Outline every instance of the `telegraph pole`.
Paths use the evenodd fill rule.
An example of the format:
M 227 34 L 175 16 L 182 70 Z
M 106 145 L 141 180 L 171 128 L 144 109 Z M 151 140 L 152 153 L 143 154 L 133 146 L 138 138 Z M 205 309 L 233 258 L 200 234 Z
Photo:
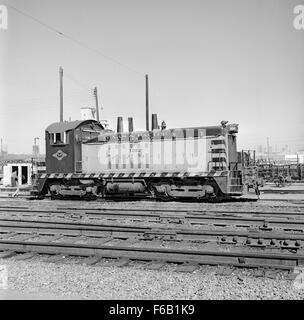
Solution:
M 301 180 L 302 179 L 301 174 L 301 168 L 299 158 L 298 152 L 296 155 L 297 157 L 297 168 L 299 180 Z
M 60 122 L 63 122 L 63 69 L 61 66 L 59 69 L 60 85 Z
M 270 157 L 269 153 L 270 153 L 269 141 L 269 137 L 267 137 L 267 150 L 268 160 L 268 164 L 270 161 Z
M 148 75 L 145 76 L 146 82 L 146 130 L 149 131 L 149 80 Z
M 98 98 L 98 94 L 97 87 L 95 87 L 94 90 L 94 94 L 96 106 L 96 118 L 98 122 L 100 121 L 99 116 L 99 109 Z
M 39 161 L 39 142 L 40 138 L 39 137 L 35 137 L 34 139 L 33 154 L 34 158 L 38 159 L 37 160 L 38 163 Z

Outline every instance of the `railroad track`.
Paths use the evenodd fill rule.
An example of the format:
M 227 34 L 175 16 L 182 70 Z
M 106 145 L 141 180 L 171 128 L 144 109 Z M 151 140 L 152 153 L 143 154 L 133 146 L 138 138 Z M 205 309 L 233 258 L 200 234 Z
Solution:
M 261 193 L 268 194 L 303 194 L 304 192 L 304 190 L 288 190 L 272 189 L 264 189 L 266 190 L 260 189 Z
M 227 265 L 237 267 L 264 267 L 287 270 L 292 270 L 303 263 L 304 259 L 304 255 L 299 253 L 260 252 L 250 252 L 241 248 L 235 248 L 229 251 L 222 251 L 217 249 L 193 250 L 165 248 L 147 248 L 131 246 L 108 246 L 97 243 L 92 243 L 88 244 L 84 243 L 78 244 L 73 243 L 57 242 L 5 240 L 0 240 L 0 250 L 3 250 L 2 255 L 13 253 L 23 253 L 40 254 L 90 257 L 93 259 L 112 258 L 145 261 L 152 263 L 174 263 L 192 265 Z
M 204 208 L 174 207 L 150 207 L 146 206 L 126 207 L 110 207 L 106 206 L 102 207 L 79 207 L 53 206 L 46 210 L 42 210 L 40 206 L 11 206 L 13 205 L 6 206 L 0 205 L 0 213 L 20 211 L 20 212 L 51 213 L 51 212 L 58 213 L 66 213 L 71 211 L 78 212 L 82 211 L 83 212 L 93 214 L 106 214 L 110 212 L 124 215 L 122 214 L 130 215 L 134 214 L 147 216 L 149 214 L 154 216 L 167 213 L 172 214 L 223 214 L 235 214 L 250 215 L 257 214 L 255 215 L 280 216 L 278 215 L 287 216 L 304 215 L 304 210 L 300 207 L 291 207 L 285 208 L 279 207 L 282 211 L 273 211 L 275 207 L 265 208 L 260 207 L 255 210 L 251 210 L 242 208 L 220 208 L 216 209 L 212 208 Z M 287 209 L 294 209 L 291 211 L 287 211 Z
M 0 218 L 0 238 L 10 238 L 14 239 L 19 237 L 27 239 L 36 238 L 40 236 L 53 236 L 55 240 L 62 238 L 69 238 L 69 242 L 75 242 L 82 241 L 82 237 L 102 239 L 103 243 L 110 242 L 115 239 L 128 240 L 132 242 L 152 241 L 156 240 L 182 242 L 214 243 L 223 245 L 238 246 L 246 246 L 252 248 L 290 250 L 298 251 L 304 249 L 304 234 L 301 232 L 288 233 L 284 232 L 276 232 L 261 230 L 240 231 L 229 228 L 223 229 L 195 229 L 191 227 L 172 227 L 155 225 L 151 226 L 144 225 L 138 226 L 122 224 L 106 224 L 82 222 L 71 222 L 56 220 L 41 220 Z
M 291 200 L 282 204 L 277 204 L 270 200 L 261 200 L 260 202 L 248 204 L 236 203 L 232 205 L 230 203 L 220 204 L 181 203 L 177 202 L 169 203 L 152 203 L 148 201 L 118 203 L 114 202 L 94 202 L 72 201 L 53 201 L 49 200 L 35 201 L 29 201 L 22 199 L 17 199 L 1 200 L 0 198 L 0 207 L 5 208 L 43 208 L 48 207 L 57 210 L 61 208 L 62 210 L 72 208 L 75 210 L 82 210 L 86 209 L 91 210 L 95 209 L 97 210 L 101 207 L 105 208 L 110 207 L 127 207 L 150 210 L 160 209 L 159 210 L 169 209 L 173 211 L 179 210 L 188 211 L 190 210 L 195 211 L 204 211 L 211 210 L 215 211 L 220 210 L 231 210 L 239 211 L 247 209 L 250 210 L 258 209 L 263 210 L 271 208 L 272 211 L 275 208 L 279 210 L 293 210 L 297 209 L 299 210 L 304 208 L 304 201 L 299 200 Z
M 186 211 L 177 209 L 176 211 L 161 209 L 148 210 L 135 208 L 103 208 L 95 209 L 69 208 L 54 210 L 48 210 L 21 208 L 6 208 L 0 207 L 0 216 L 50 218 L 58 217 L 66 219 L 71 219 L 108 220 L 122 220 L 136 222 L 142 222 L 172 224 L 187 224 L 199 226 L 206 226 L 223 227 L 231 226 L 235 228 L 250 229 L 257 228 L 262 231 L 273 231 L 277 229 L 282 231 L 289 232 L 295 231 L 304 233 L 304 220 L 301 212 L 292 212 L 242 211 L 208 211 L 190 210 Z
M 137 208 L 102 208 L 57 208 L 57 210 L 33 210 L 25 206 L 5 207 L 1 206 L 0 211 L 0 250 L 10 254 L 19 253 L 36 254 L 66 255 L 90 257 L 95 261 L 102 258 L 127 259 L 163 263 L 180 263 L 198 265 L 202 264 L 219 265 L 230 265 L 238 267 L 267 267 L 290 270 L 304 262 L 303 254 L 304 234 L 304 219 L 293 219 L 300 216 L 298 212 L 290 212 L 283 218 L 268 218 L 256 216 L 249 215 L 257 212 L 245 213 L 249 216 L 244 216 L 242 212 L 215 212 L 212 216 L 209 212 L 176 210 L 161 210 L 147 211 Z M 152 220 L 155 224 L 142 225 L 110 223 L 112 217 L 140 219 L 147 217 Z M 103 224 L 99 217 L 108 218 Z M 122 241 L 124 245 L 116 245 L 117 240 Z M 168 223 L 161 224 L 160 218 Z M 187 220 L 188 224 L 180 223 Z M 246 228 L 243 231 L 237 228 Z
M 0 202 L 24 202 L 37 204 L 39 203 L 43 204 L 48 203 L 75 203 L 75 202 L 84 204 L 89 203 L 90 205 L 109 204 L 130 203 L 134 203 L 138 204 L 143 203 L 157 205 L 163 205 L 161 204 L 170 205 L 178 205 L 182 206 L 191 205 L 195 205 L 199 206 L 203 205 L 207 206 L 210 205 L 223 206 L 252 205 L 258 205 L 262 203 L 272 203 L 276 202 L 289 204 L 293 204 L 304 205 L 304 199 L 298 198 L 263 198 L 263 194 L 260 199 L 240 199 L 237 201 L 230 201 L 214 203 L 212 202 L 178 201 L 166 202 L 166 203 L 154 201 L 146 199 L 137 199 L 128 200 L 124 199 L 108 200 L 102 200 L 88 201 L 76 199 L 72 200 L 52 200 L 47 198 L 40 200 L 31 199 L 28 197 L 16 197 L 16 198 L 0 196 Z M 300 193 L 299 196 L 303 196 Z

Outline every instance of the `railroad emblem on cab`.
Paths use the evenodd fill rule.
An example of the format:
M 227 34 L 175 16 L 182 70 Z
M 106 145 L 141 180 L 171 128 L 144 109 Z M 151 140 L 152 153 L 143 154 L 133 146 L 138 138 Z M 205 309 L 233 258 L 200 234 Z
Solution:
M 58 150 L 57 152 L 53 154 L 53 157 L 57 158 L 57 160 L 61 161 L 63 158 L 67 156 L 68 155 L 61 150 Z

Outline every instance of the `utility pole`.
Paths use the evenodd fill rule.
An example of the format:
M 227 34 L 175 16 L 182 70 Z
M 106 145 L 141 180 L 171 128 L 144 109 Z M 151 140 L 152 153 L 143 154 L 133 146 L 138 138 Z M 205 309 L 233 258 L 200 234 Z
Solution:
M 35 137 L 34 140 L 33 153 L 33 157 L 36 158 L 37 162 L 39 162 L 39 142 L 40 138 L 39 137 Z
M 146 82 L 146 130 L 149 131 L 149 80 L 148 75 L 145 76 Z
M 268 159 L 268 163 L 270 162 L 270 158 L 269 151 L 270 153 L 269 149 L 270 151 L 269 142 L 269 137 L 267 137 L 267 151 Z
M 59 69 L 60 85 L 60 122 L 63 122 L 63 69 L 61 66 Z
M 97 87 L 95 87 L 94 90 L 94 94 L 96 106 L 96 118 L 99 123 L 100 120 L 99 115 L 99 111 L 98 98 L 98 94 Z
M 296 155 L 297 157 L 297 165 L 298 177 L 300 181 L 302 179 L 301 174 L 301 168 L 299 158 L 298 152 Z

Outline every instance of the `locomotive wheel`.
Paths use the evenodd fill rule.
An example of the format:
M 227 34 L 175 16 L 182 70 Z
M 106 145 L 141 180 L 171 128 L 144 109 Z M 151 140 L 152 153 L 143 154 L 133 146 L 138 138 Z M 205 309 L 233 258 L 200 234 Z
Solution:
M 155 192 L 156 198 L 164 202 L 168 202 L 174 200 L 175 198 L 171 196 L 166 193 L 167 194 L 163 194 L 159 193 L 156 189 Z
M 165 202 L 173 201 L 175 198 L 168 195 L 163 195 L 160 194 L 156 195 L 158 197 L 156 198 L 162 201 Z
M 156 187 L 156 186 L 151 183 L 149 187 L 149 189 L 154 196 L 155 196 L 157 200 L 158 199 L 165 202 L 171 201 L 175 199 L 175 198 L 167 194 L 166 190 L 164 194 L 159 192 Z

